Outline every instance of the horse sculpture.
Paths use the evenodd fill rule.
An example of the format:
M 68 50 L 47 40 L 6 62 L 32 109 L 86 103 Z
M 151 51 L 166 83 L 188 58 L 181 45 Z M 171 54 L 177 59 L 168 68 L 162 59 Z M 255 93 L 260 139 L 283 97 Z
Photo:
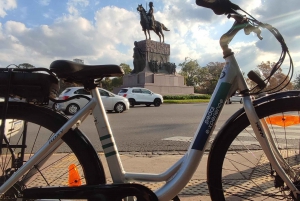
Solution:
M 150 31 L 148 30 L 153 30 L 159 37 L 161 43 L 161 35 L 163 39 L 163 44 L 164 42 L 164 37 L 163 30 L 167 31 L 171 31 L 167 28 L 166 28 L 164 24 L 159 22 L 155 20 L 154 24 L 155 26 L 154 30 L 150 25 L 150 23 L 147 17 L 147 14 L 145 10 L 142 5 L 138 5 L 137 10 L 138 11 L 140 12 L 140 23 L 141 25 L 147 40 L 147 36 L 146 31 L 147 30 L 149 37 L 150 41 L 151 40 Z

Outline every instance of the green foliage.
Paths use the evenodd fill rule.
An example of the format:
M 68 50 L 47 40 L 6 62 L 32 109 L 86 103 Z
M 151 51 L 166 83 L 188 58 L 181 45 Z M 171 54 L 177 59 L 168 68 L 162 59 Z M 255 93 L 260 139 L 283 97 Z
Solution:
M 299 90 L 300 90 L 300 74 L 296 75 L 296 77 L 294 81 L 294 89 Z
M 123 83 L 123 77 L 116 77 L 114 78 L 105 78 L 105 79 L 101 81 L 102 88 L 106 89 L 107 90 L 112 91 L 113 89 L 113 88 L 121 86 Z M 124 70 L 124 74 L 126 75 L 131 73 L 132 70 L 131 69 L 129 65 L 124 63 L 121 63 L 120 66 Z
M 120 66 L 120 68 L 121 66 L 124 71 L 125 75 L 130 74 L 132 70 L 131 69 L 129 65 L 124 63 L 121 63 Z
M 117 87 L 122 85 L 123 84 L 123 80 L 122 77 L 115 77 L 117 78 L 113 78 L 111 81 L 112 88 L 113 87 Z
M 216 62 L 211 62 L 206 65 L 204 73 L 201 78 L 202 78 L 199 82 L 199 86 L 203 89 L 205 93 L 212 94 L 215 88 L 218 81 L 223 68 L 225 64 L 226 63 Z
M 196 75 L 198 74 L 197 71 L 198 71 L 200 67 L 197 61 L 190 58 L 186 57 L 184 62 L 179 64 L 182 68 L 181 67 L 181 71 L 182 72 L 178 73 L 185 77 L 186 85 L 189 86 L 195 86 L 197 84 L 197 80 Z
M 185 58 L 184 62 L 178 65 L 182 67 L 181 70 L 180 74 L 185 77 L 185 82 L 187 86 L 194 86 L 195 88 L 195 92 L 205 93 L 210 94 L 212 94 L 224 65 L 224 63 L 218 62 L 212 62 L 208 63 L 205 67 L 201 67 L 198 63 L 197 60 L 194 60 L 190 58 Z
M 103 88 L 109 91 L 112 91 L 113 90 L 112 83 L 111 85 L 112 81 L 109 77 L 105 77 L 101 82 L 101 88 Z
M 18 65 L 19 68 L 27 69 L 36 68 L 34 66 L 28 63 L 23 63 Z
M 164 100 L 183 100 L 198 99 L 210 99 L 211 97 L 211 95 L 205 94 L 198 94 L 200 95 L 194 94 L 190 94 L 192 95 L 167 95 L 163 96 Z

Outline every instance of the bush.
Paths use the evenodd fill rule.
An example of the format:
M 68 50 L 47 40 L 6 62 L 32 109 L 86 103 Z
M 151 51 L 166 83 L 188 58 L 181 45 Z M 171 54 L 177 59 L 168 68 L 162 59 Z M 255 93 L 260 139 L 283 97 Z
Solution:
M 167 95 L 163 96 L 164 100 L 181 100 L 196 99 L 210 99 L 211 97 L 211 95 L 205 94 L 193 94 L 189 95 Z

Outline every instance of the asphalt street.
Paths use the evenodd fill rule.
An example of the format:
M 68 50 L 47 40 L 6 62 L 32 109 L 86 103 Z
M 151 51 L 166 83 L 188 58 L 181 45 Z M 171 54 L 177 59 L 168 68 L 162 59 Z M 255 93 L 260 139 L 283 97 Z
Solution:
M 119 151 L 124 152 L 149 152 L 172 151 L 186 151 L 189 145 L 189 142 L 185 140 L 178 140 L 178 137 L 191 138 L 195 133 L 208 104 L 206 103 L 201 103 L 197 104 L 164 104 L 159 107 L 154 107 L 136 106 L 128 111 L 120 114 L 114 113 L 108 113 L 108 117 Z M 93 121 L 93 117 L 90 115 L 80 128 L 90 139 L 97 151 L 101 151 L 102 149 L 99 143 L 99 139 Z M 242 107 L 242 104 L 234 103 L 229 105 L 225 105 L 218 122 L 215 130 L 218 130 L 227 119 L 236 111 Z

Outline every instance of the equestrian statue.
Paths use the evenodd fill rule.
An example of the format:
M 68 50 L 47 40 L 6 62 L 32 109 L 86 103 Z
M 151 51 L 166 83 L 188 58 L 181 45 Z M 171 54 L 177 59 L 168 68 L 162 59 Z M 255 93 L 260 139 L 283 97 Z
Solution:
M 146 37 L 146 41 L 148 39 L 147 37 L 146 30 L 147 30 L 149 37 L 149 38 L 151 41 L 150 30 L 153 30 L 159 37 L 161 43 L 161 36 L 163 40 L 162 42 L 164 43 L 164 37 L 163 30 L 166 31 L 171 31 L 167 28 L 166 28 L 164 24 L 159 22 L 154 19 L 154 14 L 153 16 L 154 11 L 153 6 L 153 2 L 150 2 L 149 5 L 149 10 L 148 14 L 144 8 L 143 8 L 142 4 L 137 6 L 137 11 L 141 12 L 140 13 L 140 23 L 142 27 L 142 31 L 143 30 Z

